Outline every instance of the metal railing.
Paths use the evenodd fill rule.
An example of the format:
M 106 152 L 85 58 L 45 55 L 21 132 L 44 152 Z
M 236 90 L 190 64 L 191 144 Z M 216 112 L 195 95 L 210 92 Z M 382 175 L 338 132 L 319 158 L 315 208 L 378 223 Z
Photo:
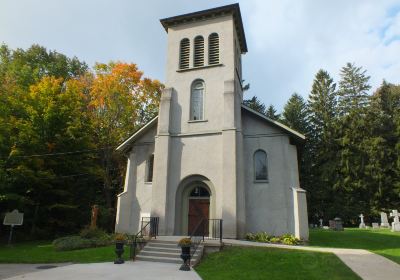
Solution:
M 201 242 L 206 240 L 219 240 L 222 244 L 223 230 L 222 224 L 224 220 L 220 219 L 208 219 L 204 218 L 200 220 L 200 221 L 192 232 L 190 237 L 192 245 L 191 246 L 191 254 L 189 262 L 193 257 L 197 250 Z
M 131 242 L 130 243 L 130 259 L 134 259 L 136 255 L 138 249 L 142 249 L 147 241 L 146 238 L 151 239 L 153 236 L 156 240 L 158 233 L 158 231 L 159 217 L 142 217 L 141 224 L 141 228 L 139 232 L 135 235 L 133 237 Z

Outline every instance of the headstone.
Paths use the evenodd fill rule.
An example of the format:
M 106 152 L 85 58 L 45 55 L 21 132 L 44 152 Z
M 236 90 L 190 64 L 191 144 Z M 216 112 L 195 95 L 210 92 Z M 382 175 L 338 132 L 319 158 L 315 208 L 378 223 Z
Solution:
M 323 226 L 323 229 L 328 230 L 329 228 L 329 226 Z
M 337 231 L 341 231 L 345 230 L 343 228 L 343 224 L 341 219 L 337 217 L 333 220 L 329 220 L 329 228 L 332 230 Z
M 395 232 L 400 232 L 400 218 L 399 220 L 400 214 L 397 210 L 392 210 L 392 212 L 390 214 L 391 218 L 392 216 L 394 220 L 392 223 L 392 231 Z
M 8 245 L 10 245 L 12 240 L 13 227 L 17 225 L 19 225 L 18 226 L 23 224 L 23 219 L 24 213 L 18 213 L 20 212 L 16 209 L 11 212 L 6 213 L 6 214 L 3 221 L 3 225 L 9 225 L 10 227 L 10 232 L 9 236 Z
M 381 217 L 381 223 L 380 227 L 389 228 L 390 226 L 389 222 L 388 221 L 387 213 L 383 212 L 380 213 Z
M 379 228 L 379 223 L 372 223 L 372 228 L 375 229 L 379 229 L 380 227 Z
M 364 222 L 364 215 L 362 214 L 358 217 L 360 217 L 361 221 L 359 225 L 359 228 L 366 228 L 366 226 Z
M 319 219 L 319 220 L 320 225 L 319 225 L 322 229 L 323 225 L 323 219 Z

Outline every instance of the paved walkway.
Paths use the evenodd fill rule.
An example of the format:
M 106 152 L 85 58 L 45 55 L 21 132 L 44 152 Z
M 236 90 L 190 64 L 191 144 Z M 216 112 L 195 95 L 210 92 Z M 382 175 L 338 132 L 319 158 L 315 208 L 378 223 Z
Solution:
M 43 271 L 42 266 L 53 266 L 58 267 L 72 264 L 70 263 L 60 263 L 54 264 L 49 263 L 45 264 L 0 264 L 0 279 L 4 279 L 9 278 L 13 276 L 35 272 Z
M 180 265 L 172 264 L 140 261 L 132 262 L 129 261 L 121 265 L 115 265 L 112 263 L 77 264 L 75 264 L 36 272 L 19 275 L 11 278 L 7 278 L 7 280 L 44 280 L 48 279 L 55 280 L 109 280 L 125 280 L 129 279 L 152 280 L 156 279 L 165 280 L 201 280 L 197 273 L 192 270 L 190 271 L 180 271 L 179 269 Z
M 360 249 L 350 249 L 328 248 L 304 246 L 293 246 L 273 244 L 236 240 L 225 239 L 223 240 L 226 245 L 243 246 L 266 247 L 289 249 L 303 250 L 335 253 L 341 260 L 364 280 L 400 280 L 400 265 L 386 258 L 368 251 Z

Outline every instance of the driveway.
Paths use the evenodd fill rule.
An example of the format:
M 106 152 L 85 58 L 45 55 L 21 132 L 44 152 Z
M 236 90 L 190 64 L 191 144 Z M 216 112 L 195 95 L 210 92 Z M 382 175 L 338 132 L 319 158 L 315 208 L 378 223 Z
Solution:
M 179 269 L 180 265 L 163 263 L 140 261 L 133 262 L 129 261 L 121 265 L 116 265 L 112 263 L 75 264 L 60 267 L 22 274 L 9 278 L 4 278 L 2 279 L 15 280 L 43 280 L 47 279 L 52 280 L 64 280 L 68 279 L 81 280 L 120 280 L 133 279 L 148 280 L 152 279 L 171 280 L 202 280 L 194 270 L 188 271 L 180 271 Z

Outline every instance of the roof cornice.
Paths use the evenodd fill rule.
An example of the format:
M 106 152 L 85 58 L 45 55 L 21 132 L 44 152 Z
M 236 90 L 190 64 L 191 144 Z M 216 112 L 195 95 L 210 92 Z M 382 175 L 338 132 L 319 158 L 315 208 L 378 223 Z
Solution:
M 247 53 L 247 46 L 240 9 L 239 3 L 223 6 L 191 13 L 184 14 L 172 17 L 161 19 L 160 21 L 167 33 L 169 27 L 177 26 L 178 25 L 200 20 L 204 20 L 209 19 L 215 17 L 231 14 L 233 17 L 242 53 Z

